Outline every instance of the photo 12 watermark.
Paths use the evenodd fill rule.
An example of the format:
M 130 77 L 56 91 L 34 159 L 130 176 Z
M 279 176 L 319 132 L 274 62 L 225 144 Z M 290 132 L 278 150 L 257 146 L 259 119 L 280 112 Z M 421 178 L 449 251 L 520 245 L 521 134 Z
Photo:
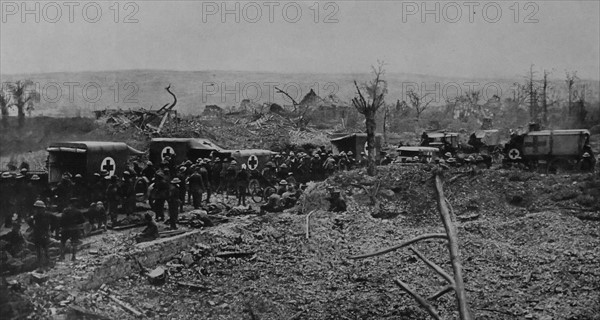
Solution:
M 65 103 L 85 103 L 92 104 L 100 102 L 112 103 L 135 104 L 139 103 L 138 95 L 140 90 L 138 84 L 134 82 L 127 82 L 121 83 L 117 82 L 111 83 L 85 82 L 59 82 L 49 81 L 47 82 L 27 82 L 22 89 L 24 96 L 38 96 L 41 104 L 46 103 L 50 104 Z M 9 93 L 9 97 L 16 91 L 15 89 L 18 84 L 13 82 L 3 82 L 1 88 L 3 92 Z
M 539 23 L 539 17 L 540 7 L 538 2 L 508 1 L 465 1 L 461 2 L 449 1 L 402 1 L 401 10 L 401 18 L 403 23 L 417 22 L 424 23 L 489 23 L 498 23 L 504 19 L 504 20 L 514 23 Z
M 328 1 L 301 2 L 287 1 L 242 2 L 230 1 L 221 1 L 217 2 L 207 1 L 203 1 L 201 11 L 201 22 L 206 23 L 218 22 L 221 23 L 257 23 L 261 22 L 276 23 L 282 22 L 291 23 L 297 23 L 306 20 L 315 23 L 339 23 L 340 7 L 336 2 Z
M 502 97 L 503 87 L 499 82 L 457 81 L 451 81 L 449 82 L 432 82 L 428 83 L 422 82 L 402 82 L 401 87 L 401 96 L 405 98 L 408 97 L 410 92 L 415 93 L 420 97 L 426 98 L 426 100 L 436 104 L 447 102 L 457 98 L 476 93 L 481 100 L 487 101 L 496 97 L 498 98 Z
M 309 83 L 289 82 L 285 83 L 277 82 L 248 82 L 244 83 L 238 82 L 231 83 L 221 82 L 203 82 L 201 85 L 201 99 L 202 103 L 206 103 L 210 101 L 217 101 L 230 104 L 233 102 L 238 104 L 244 100 L 248 100 L 254 102 L 268 102 L 277 101 L 282 99 L 286 103 L 293 104 L 294 102 L 298 103 L 312 90 L 318 97 L 327 96 L 335 96 L 339 91 L 339 85 L 334 82 L 330 82 L 318 83 L 320 82 Z
M 1 23 L 48 23 L 52 24 L 63 23 L 76 23 L 80 22 L 93 23 L 98 23 L 103 21 L 107 21 L 115 23 L 139 23 L 139 17 L 140 7 L 137 2 L 127 1 L 48 1 L 1 1 L 0 9 Z

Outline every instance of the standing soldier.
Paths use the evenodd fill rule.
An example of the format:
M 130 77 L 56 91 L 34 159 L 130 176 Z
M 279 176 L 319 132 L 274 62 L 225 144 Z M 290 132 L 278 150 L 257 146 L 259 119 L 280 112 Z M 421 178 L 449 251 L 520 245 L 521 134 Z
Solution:
M 105 192 L 107 187 L 106 182 L 106 180 L 101 177 L 100 173 L 94 173 L 94 177 L 91 184 L 90 197 L 91 195 L 91 201 L 95 202 L 100 201 L 105 201 Z
M 135 196 L 134 183 L 130 171 L 124 171 L 123 176 L 123 182 L 120 187 L 121 193 L 121 212 L 127 215 L 132 214 L 135 210 L 136 200 Z
M 169 182 L 163 174 L 157 173 L 155 176 L 155 181 L 153 190 L 152 201 L 152 206 L 154 211 L 156 215 L 156 221 L 165 221 L 164 210 L 164 206 L 169 197 L 169 192 L 170 186 Z
M 236 183 L 236 179 L 237 173 L 236 166 L 237 162 L 233 159 L 232 159 L 228 167 L 226 168 L 225 175 L 227 193 L 227 197 L 229 194 L 232 190 L 233 191 L 235 195 L 237 187 Z
M 202 176 L 200 173 L 200 168 L 201 167 L 197 166 L 192 174 L 188 179 L 189 187 L 189 191 L 192 197 L 192 202 L 194 209 L 199 209 L 201 204 L 202 198 L 202 194 L 205 184 Z
M 243 205 L 245 206 L 246 204 L 245 200 L 246 196 L 246 192 L 248 188 L 250 177 L 249 173 L 248 173 L 246 164 L 242 164 L 240 172 L 237 173 L 236 177 L 237 189 L 238 205 L 242 204 Z
M 221 187 L 220 177 L 222 169 L 222 165 L 221 161 L 219 157 L 216 157 L 212 166 L 211 171 L 212 174 L 211 177 L 212 180 L 211 183 L 215 190 L 215 193 L 219 192 Z
M 58 199 L 57 210 L 62 211 L 66 207 L 70 199 L 73 195 L 73 184 L 69 177 L 70 176 L 67 172 L 62 175 L 62 180 L 57 184 L 56 191 L 56 195 Z
M 62 227 L 61 236 L 60 260 L 64 260 L 65 252 L 65 246 L 67 241 L 70 240 L 72 248 L 72 261 L 76 261 L 76 256 L 77 246 L 79 242 L 79 236 L 81 225 L 86 221 L 81 211 L 76 208 L 77 198 L 71 198 L 68 207 L 63 210 L 61 220 L 61 229 Z
M 202 177 L 207 196 L 206 197 L 206 204 L 210 203 L 210 198 L 212 193 L 211 176 L 211 167 L 210 163 L 211 161 L 210 159 L 206 159 L 200 163 L 200 165 L 199 172 Z
M 5 227 L 9 228 L 12 223 L 12 219 L 13 209 L 11 203 L 14 197 L 14 185 L 12 175 L 10 172 L 3 172 L 0 177 L 0 208 L 2 208 L 1 212 L 5 219 Z
M 175 178 L 171 180 L 171 184 L 169 187 L 169 196 L 168 200 L 169 214 L 170 230 L 177 230 L 178 217 L 180 202 L 180 189 L 179 184 L 183 182 L 179 178 L 175 177 Z
M 143 169 L 141 174 L 149 181 L 151 181 L 154 177 L 156 173 L 156 169 L 154 167 L 152 162 L 150 161 L 149 160 L 146 164 L 146 167 Z
M 31 218 L 32 230 L 33 228 L 32 236 L 33 244 L 35 245 L 36 249 L 38 263 L 38 267 L 41 268 L 48 266 L 50 263 L 49 253 L 50 235 L 50 227 L 54 218 L 53 215 L 46 211 L 46 206 L 44 202 L 38 199 L 33 205 L 33 214 Z
M 76 174 L 73 181 L 73 196 L 79 199 L 79 202 L 78 207 L 83 207 L 83 205 L 88 203 L 90 199 L 89 198 L 89 192 L 87 184 L 83 179 L 82 175 L 80 174 Z
M 175 176 L 181 181 L 179 184 L 179 194 L 180 198 L 179 207 L 179 212 L 183 213 L 183 206 L 185 202 L 186 195 L 187 189 L 187 167 L 183 166 L 181 166 L 177 175 Z
M 117 225 L 118 211 L 118 206 L 120 202 L 119 185 L 117 175 L 112 175 L 114 176 L 107 177 L 110 181 L 106 190 L 106 196 L 105 196 L 107 203 L 107 208 L 108 214 L 111 219 L 112 227 L 115 227 Z

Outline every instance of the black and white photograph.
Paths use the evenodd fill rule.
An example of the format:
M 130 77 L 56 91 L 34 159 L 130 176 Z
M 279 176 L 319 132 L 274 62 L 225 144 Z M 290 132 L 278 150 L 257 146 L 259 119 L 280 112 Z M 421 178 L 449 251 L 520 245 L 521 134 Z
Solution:
M 214 319 L 251 320 L 600 320 L 600 1 L 594 0 L 371 0 L 250 0 L 0 0 L 0 318 L 8 320 Z

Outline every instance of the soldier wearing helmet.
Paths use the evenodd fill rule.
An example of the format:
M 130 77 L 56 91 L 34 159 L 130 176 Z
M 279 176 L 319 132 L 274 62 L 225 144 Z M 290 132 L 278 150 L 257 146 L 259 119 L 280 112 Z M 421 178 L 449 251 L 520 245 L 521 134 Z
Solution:
M 61 238 L 60 259 L 63 260 L 65 255 L 65 246 L 67 241 L 71 240 L 72 252 L 72 261 L 76 260 L 76 250 L 79 243 L 79 237 L 82 224 L 86 221 L 81 211 L 76 208 L 78 200 L 77 198 L 70 198 L 68 207 L 63 210 L 61 218 Z
M 238 205 L 246 205 L 245 198 L 246 200 L 246 192 L 248 188 L 250 179 L 250 175 L 247 169 L 246 163 L 241 165 L 241 170 L 237 173 L 236 178 Z
M 47 212 L 45 203 L 38 199 L 33 205 L 33 215 L 31 216 L 32 234 L 32 239 L 36 249 L 38 266 L 40 268 L 47 267 L 50 263 L 49 251 L 50 237 L 50 232 L 51 226 L 56 217 L 48 212 Z

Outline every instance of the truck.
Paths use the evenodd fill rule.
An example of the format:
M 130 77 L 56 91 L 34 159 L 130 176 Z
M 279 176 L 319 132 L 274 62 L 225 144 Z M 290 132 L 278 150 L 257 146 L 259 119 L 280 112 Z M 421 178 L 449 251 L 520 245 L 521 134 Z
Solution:
M 519 134 L 513 133 L 510 140 L 504 147 L 505 161 L 516 163 L 522 163 L 532 169 L 534 168 L 545 167 L 547 172 L 553 173 L 557 172 L 574 170 L 584 160 L 584 156 L 595 163 L 595 159 L 589 142 L 590 136 L 590 132 L 585 129 L 570 129 L 568 130 L 548 130 L 532 131 Z

